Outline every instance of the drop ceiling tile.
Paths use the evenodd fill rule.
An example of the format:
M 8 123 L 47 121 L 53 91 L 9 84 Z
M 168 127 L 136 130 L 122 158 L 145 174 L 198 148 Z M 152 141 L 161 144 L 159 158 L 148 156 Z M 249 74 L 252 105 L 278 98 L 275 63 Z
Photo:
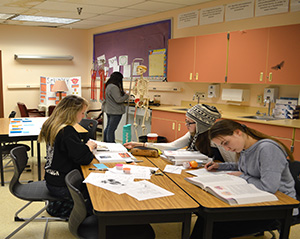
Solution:
M 171 10 L 184 7 L 185 6 L 180 4 L 163 3 L 147 1 L 147 2 L 142 3 L 134 5 L 130 7 L 127 8 L 130 9 L 147 10 L 148 10 L 156 12 L 159 12 Z
M 111 15 L 124 16 L 131 16 L 132 18 L 144 16 L 154 14 L 157 12 L 153 11 L 149 11 L 133 9 L 123 8 L 125 9 L 121 9 L 110 12 Z
M 77 8 L 79 7 L 83 7 L 82 12 L 93 13 L 101 14 L 104 13 L 112 11 L 118 8 L 110 7 L 106 7 L 91 5 L 86 5 L 82 4 L 80 5 L 73 3 L 68 3 L 56 2 L 54 5 L 53 2 L 45 1 L 47 2 L 44 2 L 33 8 L 36 9 L 56 10 L 70 12 L 72 12 L 72 11 L 77 13 Z
M 106 0 L 47 0 L 50 2 L 60 2 L 71 3 L 82 4 L 91 5 L 106 6 L 110 7 L 123 8 L 135 4 L 144 2 L 146 0 L 114 0 L 110 1 Z

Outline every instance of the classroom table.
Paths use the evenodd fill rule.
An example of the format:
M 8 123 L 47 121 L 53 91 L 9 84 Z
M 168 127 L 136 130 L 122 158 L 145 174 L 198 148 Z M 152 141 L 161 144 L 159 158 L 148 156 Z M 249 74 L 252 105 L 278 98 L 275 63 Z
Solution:
M 37 140 L 38 136 L 38 134 L 34 135 L 27 135 L 25 136 L 23 135 L 11 137 L 9 135 L 9 126 L 11 118 L 0 118 L 0 164 L 1 182 L 1 186 L 4 186 L 5 183 L 4 178 L 3 164 L 2 151 L 2 143 L 10 142 L 23 141 L 32 141 L 32 140 L 36 141 L 37 145 L 37 155 L 38 175 L 38 180 L 41 180 L 41 161 L 40 144 Z M 78 124 L 77 124 L 73 127 L 80 133 L 87 133 L 87 130 L 86 130 Z M 46 119 L 48 117 L 38 117 L 40 118 L 44 118 Z M 30 116 L 26 118 L 30 119 Z
M 149 181 L 175 194 L 176 195 L 140 201 L 126 194 L 117 194 L 112 192 L 90 184 L 87 184 L 88 191 L 91 199 L 95 215 L 98 217 L 99 237 L 97 238 L 106 238 L 106 225 L 120 225 L 143 224 L 153 223 L 176 222 L 182 222 L 182 238 L 186 239 L 189 238 L 191 223 L 191 214 L 198 210 L 199 204 L 196 202 L 182 190 L 171 180 L 164 174 L 162 175 L 152 175 Z M 92 163 L 99 163 L 96 159 L 89 165 L 81 166 L 84 177 L 86 178 L 90 172 L 97 172 L 95 171 L 90 171 L 89 168 L 94 167 Z M 154 167 L 152 163 L 143 157 L 137 157 L 138 160 L 142 160 L 144 161 L 139 163 L 136 165 Z M 105 163 L 109 168 L 114 167 L 115 163 Z
M 213 226 L 214 222 L 221 221 L 257 220 L 262 219 L 277 219 L 282 221 L 282 224 L 280 232 L 280 239 L 288 239 L 292 220 L 292 214 L 293 208 L 299 207 L 299 201 L 296 200 L 278 191 L 274 194 L 278 197 L 278 201 L 258 203 L 239 205 L 229 205 L 216 197 L 189 182 L 184 179 L 187 177 L 193 177 L 193 175 L 186 173 L 184 169 L 181 174 L 176 174 L 166 173 L 167 176 L 201 205 L 197 213 L 205 219 L 205 222 L 203 234 L 203 238 L 208 239 L 212 238 Z M 157 167 L 163 170 L 168 163 L 159 157 L 157 158 L 147 157 Z

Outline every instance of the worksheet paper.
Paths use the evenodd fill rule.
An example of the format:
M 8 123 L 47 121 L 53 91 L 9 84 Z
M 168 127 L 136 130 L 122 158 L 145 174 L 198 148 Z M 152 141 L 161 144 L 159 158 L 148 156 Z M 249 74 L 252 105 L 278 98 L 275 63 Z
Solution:
M 89 183 L 93 185 L 97 186 L 115 193 L 120 194 L 125 193 L 135 198 L 140 201 L 150 199 L 174 195 L 174 193 L 168 191 L 150 182 L 145 180 L 136 182 L 132 181 L 134 180 L 132 176 L 109 173 L 109 171 L 105 173 L 90 173 L 87 178 L 82 182 Z
M 182 170 L 185 169 L 183 166 L 170 165 L 166 165 L 165 170 L 164 168 L 164 172 L 177 174 L 181 174 Z
M 188 173 L 196 176 L 207 175 L 213 175 L 222 174 L 226 174 L 234 172 L 235 171 L 223 171 L 225 170 L 208 171 L 208 170 L 204 168 L 200 168 L 200 169 L 191 170 L 185 171 Z
M 145 200 L 174 195 L 175 194 L 162 188 L 148 181 L 144 180 L 143 181 L 135 182 L 132 183 L 136 185 L 133 187 L 128 188 L 126 191 L 127 194 L 135 198 L 140 201 Z
M 110 171 L 105 173 L 109 173 L 121 175 L 129 175 L 135 178 L 136 179 L 151 179 L 152 171 L 154 171 L 154 172 L 158 170 L 158 168 L 152 167 L 140 166 L 132 165 L 128 165 L 124 164 L 123 167 L 124 168 L 130 168 L 130 174 L 125 174 L 122 169 L 118 169 L 115 167 L 109 170 Z
M 113 192 L 119 194 L 125 193 L 127 188 L 129 188 L 129 184 L 133 182 L 134 178 L 133 177 L 128 175 L 124 175 L 97 173 L 90 173 L 85 179 L 82 183 L 89 183 L 91 184 L 102 188 Z

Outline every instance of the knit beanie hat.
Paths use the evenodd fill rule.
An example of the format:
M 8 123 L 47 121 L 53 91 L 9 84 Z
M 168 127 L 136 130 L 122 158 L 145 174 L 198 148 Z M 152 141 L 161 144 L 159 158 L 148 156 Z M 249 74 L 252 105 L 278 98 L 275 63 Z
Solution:
M 221 115 L 216 108 L 217 107 L 207 105 L 205 104 L 199 104 L 194 106 L 187 111 L 186 116 L 196 122 L 196 134 L 200 134 L 208 130 L 214 123 L 217 119 L 221 118 Z

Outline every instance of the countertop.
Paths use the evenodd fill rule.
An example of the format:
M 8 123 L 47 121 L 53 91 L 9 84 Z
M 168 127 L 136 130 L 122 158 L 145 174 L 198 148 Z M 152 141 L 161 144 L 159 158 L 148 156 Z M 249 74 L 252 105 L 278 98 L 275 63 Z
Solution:
M 241 118 L 241 116 L 245 116 L 254 115 L 256 114 L 254 113 L 245 112 L 244 108 L 241 108 L 241 109 L 240 113 L 234 106 L 234 110 L 229 109 L 227 105 L 224 109 L 219 109 L 223 107 L 217 107 L 222 115 L 223 120 L 224 119 L 230 119 L 240 121 L 242 121 L 270 125 L 288 127 L 295 128 L 299 128 L 300 130 L 300 119 L 282 119 L 266 121 L 266 120 L 251 119 L 245 118 Z M 150 108 L 153 110 L 165 111 L 167 112 L 180 113 L 184 114 L 187 112 L 184 110 L 179 110 L 182 109 L 190 108 L 191 107 L 181 106 L 174 106 L 162 105 L 157 107 L 153 106 Z

